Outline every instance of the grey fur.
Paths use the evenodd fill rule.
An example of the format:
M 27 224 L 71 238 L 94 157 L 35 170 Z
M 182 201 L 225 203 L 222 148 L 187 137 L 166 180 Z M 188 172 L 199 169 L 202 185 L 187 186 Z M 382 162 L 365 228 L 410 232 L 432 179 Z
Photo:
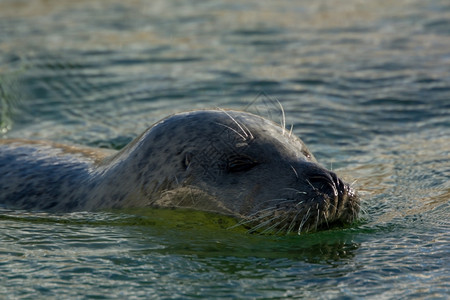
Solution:
M 350 222 L 355 219 L 359 210 L 359 201 L 354 191 L 334 174 L 320 166 L 302 141 L 280 126 L 259 116 L 239 111 L 201 110 L 172 115 L 155 124 L 121 151 L 109 156 L 101 149 L 85 149 L 51 143 L 14 140 L 0 140 L 0 205 L 12 208 L 64 212 L 129 207 L 186 207 L 232 215 L 242 220 L 240 224 L 247 224 L 251 231 L 303 231 L 337 222 Z

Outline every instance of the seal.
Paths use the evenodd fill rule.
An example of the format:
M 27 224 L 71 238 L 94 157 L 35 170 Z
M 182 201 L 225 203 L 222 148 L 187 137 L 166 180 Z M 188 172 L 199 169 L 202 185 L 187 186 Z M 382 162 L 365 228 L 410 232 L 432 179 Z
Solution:
M 282 126 L 262 117 L 247 112 L 217 109 L 185 112 L 172 115 L 156 123 L 120 151 L 112 154 L 101 149 L 83 148 L 40 141 L 0 140 L 0 204 L 7 208 L 57 212 L 90 211 L 106 209 L 148 207 L 171 207 L 196 209 L 229 215 L 239 219 L 239 225 L 247 226 L 251 232 L 300 232 L 330 227 L 334 224 L 350 223 L 357 217 L 359 210 L 359 198 L 353 188 L 338 178 L 336 174 L 320 166 L 303 142 Z

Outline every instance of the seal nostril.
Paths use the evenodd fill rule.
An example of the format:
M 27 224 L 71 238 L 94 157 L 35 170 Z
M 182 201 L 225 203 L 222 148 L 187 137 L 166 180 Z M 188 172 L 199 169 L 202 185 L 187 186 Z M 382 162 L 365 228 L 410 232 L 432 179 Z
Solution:
M 338 190 L 337 186 L 338 186 L 333 177 L 329 174 L 323 173 L 324 174 L 320 174 L 309 176 L 308 181 L 315 191 L 329 195 L 331 197 L 337 197 L 338 195 Z
M 336 188 L 339 194 L 341 195 L 345 194 L 346 188 L 346 184 L 340 179 L 338 177 L 334 172 L 330 172 L 331 177 Z

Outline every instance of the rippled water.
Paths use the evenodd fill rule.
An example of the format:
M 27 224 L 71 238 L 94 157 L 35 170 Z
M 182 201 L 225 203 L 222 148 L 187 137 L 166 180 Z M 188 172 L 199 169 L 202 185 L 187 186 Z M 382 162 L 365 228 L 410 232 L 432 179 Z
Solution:
M 360 1 L 137 1 L 4 1 L 0 3 L 0 130 L 2 137 L 45 139 L 119 149 L 154 122 L 169 114 L 189 109 L 215 107 L 244 108 L 256 98 L 260 104 L 268 97 L 279 98 L 287 114 L 287 124 L 294 124 L 294 132 L 303 139 L 321 163 L 337 172 L 360 191 L 364 212 L 360 221 L 352 227 L 302 235 L 281 237 L 250 235 L 240 231 L 227 230 L 228 219 L 217 216 L 199 216 L 192 212 L 183 213 L 150 211 L 137 216 L 132 212 L 83 213 L 60 215 L 0 210 L 0 298 L 194 298 L 280 298 L 293 297 L 316 298 L 445 298 L 449 295 L 450 101 L 450 4 L 446 0 Z

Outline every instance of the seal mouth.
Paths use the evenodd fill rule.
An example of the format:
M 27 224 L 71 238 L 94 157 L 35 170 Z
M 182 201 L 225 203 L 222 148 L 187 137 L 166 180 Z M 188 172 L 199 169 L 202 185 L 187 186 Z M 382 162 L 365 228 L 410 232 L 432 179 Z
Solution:
M 356 219 L 359 212 L 359 198 L 354 189 L 337 177 L 336 173 L 330 172 L 320 172 L 309 177 L 307 181 L 312 190 L 308 192 L 302 192 L 294 189 L 288 188 L 291 192 L 288 197 L 277 199 L 277 203 L 273 203 L 273 206 L 261 210 L 249 216 L 243 223 L 248 225 L 250 232 L 283 234 L 284 233 L 288 234 L 296 231 L 299 235 L 304 232 L 315 231 L 343 225 L 351 223 Z

